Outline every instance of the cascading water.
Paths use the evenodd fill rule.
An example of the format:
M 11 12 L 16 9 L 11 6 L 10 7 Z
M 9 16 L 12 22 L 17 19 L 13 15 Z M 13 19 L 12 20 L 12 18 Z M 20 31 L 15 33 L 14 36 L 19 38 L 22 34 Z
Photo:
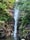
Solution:
M 17 7 L 16 9 L 17 5 L 16 3 L 14 10 L 14 17 L 15 21 L 14 30 L 14 37 L 16 38 L 17 36 L 17 24 L 18 22 L 19 10 Z M 14 39 L 16 40 L 18 39 Z
M 17 29 L 18 17 L 19 15 L 18 14 L 19 10 L 17 9 L 15 9 L 14 19 L 15 19 L 14 31 L 14 37 L 16 37 Z

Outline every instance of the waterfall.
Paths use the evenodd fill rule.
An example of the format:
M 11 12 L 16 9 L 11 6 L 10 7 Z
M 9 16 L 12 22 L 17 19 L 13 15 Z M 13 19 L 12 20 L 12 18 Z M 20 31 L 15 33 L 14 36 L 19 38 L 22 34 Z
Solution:
M 15 9 L 14 19 L 15 19 L 14 31 L 14 37 L 16 37 L 17 29 L 18 18 L 19 14 L 18 16 L 19 12 L 18 14 L 19 10 L 17 9 Z
M 14 8 L 14 20 L 15 20 L 15 25 L 14 25 L 14 37 L 16 38 L 17 37 L 17 23 L 18 23 L 19 9 L 18 8 L 16 8 L 17 7 L 17 4 L 15 5 L 15 8 Z M 15 39 L 15 40 L 17 40 Z

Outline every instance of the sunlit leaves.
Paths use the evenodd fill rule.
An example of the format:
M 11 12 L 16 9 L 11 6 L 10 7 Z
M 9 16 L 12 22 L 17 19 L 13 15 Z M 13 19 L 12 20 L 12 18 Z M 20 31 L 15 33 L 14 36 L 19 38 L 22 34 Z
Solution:
M 4 4 L 0 3 L 0 8 L 4 9 L 8 7 Z
M 0 20 L 5 21 L 7 21 L 10 17 L 10 21 L 12 19 L 10 15 L 7 14 L 9 13 L 5 11 L 8 10 L 9 6 L 13 5 L 13 3 L 16 1 L 12 0 L 0 0 Z M 13 7 L 14 6 L 12 6 L 12 7 Z

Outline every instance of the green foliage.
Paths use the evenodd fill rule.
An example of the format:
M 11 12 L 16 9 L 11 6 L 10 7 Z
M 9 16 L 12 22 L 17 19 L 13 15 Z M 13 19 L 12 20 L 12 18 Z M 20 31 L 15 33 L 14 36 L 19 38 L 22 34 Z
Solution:
M 9 10 L 8 9 L 11 3 L 13 6 L 14 1 L 10 0 L 0 0 L 0 20 L 5 21 L 6 21 L 10 18 L 11 21 L 12 19 L 12 17 L 8 15 L 7 11 L 5 10 Z
M 7 11 L 4 11 L 1 7 L 0 14 L 0 20 L 5 21 L 6 21 L 10 18 L 12 17 L 8 15 L 9 14 L 5 12 Z
M 24 11 L 25 13 L 24 14 L 26 14 L 26 15 L 23 15 L 22 20 L 23 22 L 22 23 L 24 24 L 24 22 L 28 22 L 28 20 L 30 20 L 30 1 L 29 0 L 25 0 L 25 1 L 24 0 L 20 0 L 20 2 L 19 3 L 22 3 L 22 5 L 20 4 L 21 6 L 18 7 L 21 7 L 20 10 Z M 23 14 L 23 13 L 22 13 Z M 27 13 L 27 14 L 26 13 Z
M 0 8 L 4 9 L 8 7 L 4 4 L 0 3 Z
M 21 19 L 22 21 L 20 26 L 21 34 L 19 35 L 23 36 L 24 34 L 24 38 L 25 37 L 27 30 L 25 33 L 24 29 L 25 31 L 25 25 L 30 22 L 30 0 L 19 0 L 19 5 L 18 3 L 19 9 L 22 11 L 20 12 L 24 11 L 24 15 L 22 12 L 21 15 Z M 23 16 L 22 17 L 22 15 L 23 15 Z

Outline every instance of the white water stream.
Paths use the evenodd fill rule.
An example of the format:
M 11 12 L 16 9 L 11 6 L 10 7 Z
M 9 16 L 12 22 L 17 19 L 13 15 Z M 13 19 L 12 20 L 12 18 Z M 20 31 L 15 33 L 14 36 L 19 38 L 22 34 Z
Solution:
M 14 18 L 15 22 L 14 29 L 14 36 L 16 39 L 17 35 L 17 27 L 18 19 L 19 13 L 19 9 L 15 8 L 17 7 L 17 5 L 16 3 L 14 10 Z M 18 0 L 16 0 L 16 1 L 17 1 Z

